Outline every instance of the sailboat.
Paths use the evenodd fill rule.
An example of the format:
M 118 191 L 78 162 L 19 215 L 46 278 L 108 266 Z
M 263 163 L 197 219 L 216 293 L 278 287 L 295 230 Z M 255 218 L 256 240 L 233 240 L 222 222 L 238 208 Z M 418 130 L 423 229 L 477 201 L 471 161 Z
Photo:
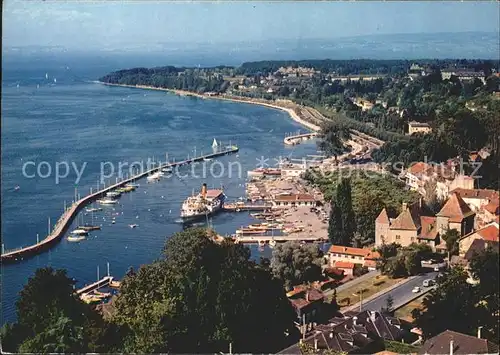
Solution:
M 45 76 L 46 79 L 48 79 L 48 73 L 46 73 Z
M 54 81 L 55 84 L 57 81 L 55 77 L 53 81 Z
M 218 143 L 214 137 L 214 139 L 212 144 L 212 148 L 217 148 L 218 147 Z

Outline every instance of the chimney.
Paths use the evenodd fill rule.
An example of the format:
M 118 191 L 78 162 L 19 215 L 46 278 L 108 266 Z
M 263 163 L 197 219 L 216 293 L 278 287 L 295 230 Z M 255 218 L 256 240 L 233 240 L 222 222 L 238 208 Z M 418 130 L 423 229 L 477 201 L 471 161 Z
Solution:
M 317 351 L 318 349 L 318 342 L 317 338 L 314 338 L 314 350 Z
M 309 291 L 306 291 L 306 301 L 309 302 Z
M 357 325 L 357 320 L 358 320 L 357 316 L 354 316 L 353 319 L 353 324 L 356 325 Z
M 454 344 L 453 340 L 450 340 L 450 355 L 453 355 L 454 345 Z
M 206 198 L 207 190 L 207 184 L 205 183 L 203 183 L 201 191 L 201 194 L 204 199 Z
M 332 333 L 331 331 L 329 334 L 330 339 L 333 339 L 334 335 L 333 331 Z
M 481 338 L 481 332 L 482 326 L 480 326 L 479 328 L 478 326 L 477 338 Z
M 407 209 L 407 204 L 408 203 L 404 202 L 402 204 L 402 211 L 406 211 Z
M 369 311 L 370 315 L 370 318 L 372 322 L 375 322 L 376 318 L 376 312 L 374 311 Z

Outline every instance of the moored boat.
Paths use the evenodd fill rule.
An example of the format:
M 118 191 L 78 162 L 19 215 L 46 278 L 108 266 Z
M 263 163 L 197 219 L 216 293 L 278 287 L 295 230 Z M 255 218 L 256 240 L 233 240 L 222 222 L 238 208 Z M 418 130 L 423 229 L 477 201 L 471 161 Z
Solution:
M 102 205 L 110 205 L 118 203 L 118 201 L 114 199 L 109 198 L 105 198 L 105 199 L 98 200 L 97 202 Z
M 222 189 L 216 189 L 208 190 L 206 184 L 204 183 L 200 192 L 198 195 L 188 197 L 183 203 L 181 209 L 181 217 L 183 221 L 191 220 L 199 218 L 205 218 L 221 210 L 223 206 L 226 197 L 224 194 Z

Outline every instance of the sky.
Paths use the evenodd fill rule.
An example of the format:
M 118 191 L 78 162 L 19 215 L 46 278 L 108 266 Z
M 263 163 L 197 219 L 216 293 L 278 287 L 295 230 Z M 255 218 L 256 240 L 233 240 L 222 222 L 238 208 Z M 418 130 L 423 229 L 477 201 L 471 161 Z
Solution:
M 180 47 L 200 43 L 215 45 L 219 43 L 271 40 L 285 40 L 298 39 L 303 40 L 386 34 L 457 32 L 499 32 L 499 3 L 492 1 L 475 2 L 433 1 L 408 2 L 398 1 L 377 2 L 373 1 L 347 2 L 264 2 L 222 1 L 214 2 L 200 1 L 168 2 L 140 1 L 98 1 L 94 2 L 49 0 L 3 0 L 3 46 L 10 47 L 37 46 L 54 46 L 72 49 L 131 49 L 152 48 L 167 44 Z

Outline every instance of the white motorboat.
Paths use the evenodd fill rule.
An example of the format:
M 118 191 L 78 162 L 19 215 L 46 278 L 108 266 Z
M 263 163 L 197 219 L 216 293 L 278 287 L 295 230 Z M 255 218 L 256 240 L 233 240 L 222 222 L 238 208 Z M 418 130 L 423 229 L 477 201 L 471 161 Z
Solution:
M 86 239 L 85 235 L 71 235 L 67 237 L 67 240 L 70 242 L 78 242 Z
M 174 170 L 170 167 L 165 167 L 167 168 L 162 168 L 161 171 L 165 173 L 172 173 L 173 171 Z
M 88 212 L 93 212 L 102 211 L 102 208 L 96 208 L 92 207 L 90 208 L 86 208 L 85 211 Z
M 138 224 L 130 224 L 129 226 L 130 228 L 134 228 L 138 227 Z
M 118 197 L 122 194 L 121 193 L 116 191 L 110 191 L 106 193 L 106 197 L 112 197 L 110 198 Z
M 152 181 L 157 181 L 162 177 L 161 172 L 156 172 L 148 176 L 147 177 L 147 181 L 151 182 Z
M 82 236 L 88 235 L 88 231 L 84 229 L 76 229 L 72 231 L 71 234 L 78 235 L 84 235 Z

